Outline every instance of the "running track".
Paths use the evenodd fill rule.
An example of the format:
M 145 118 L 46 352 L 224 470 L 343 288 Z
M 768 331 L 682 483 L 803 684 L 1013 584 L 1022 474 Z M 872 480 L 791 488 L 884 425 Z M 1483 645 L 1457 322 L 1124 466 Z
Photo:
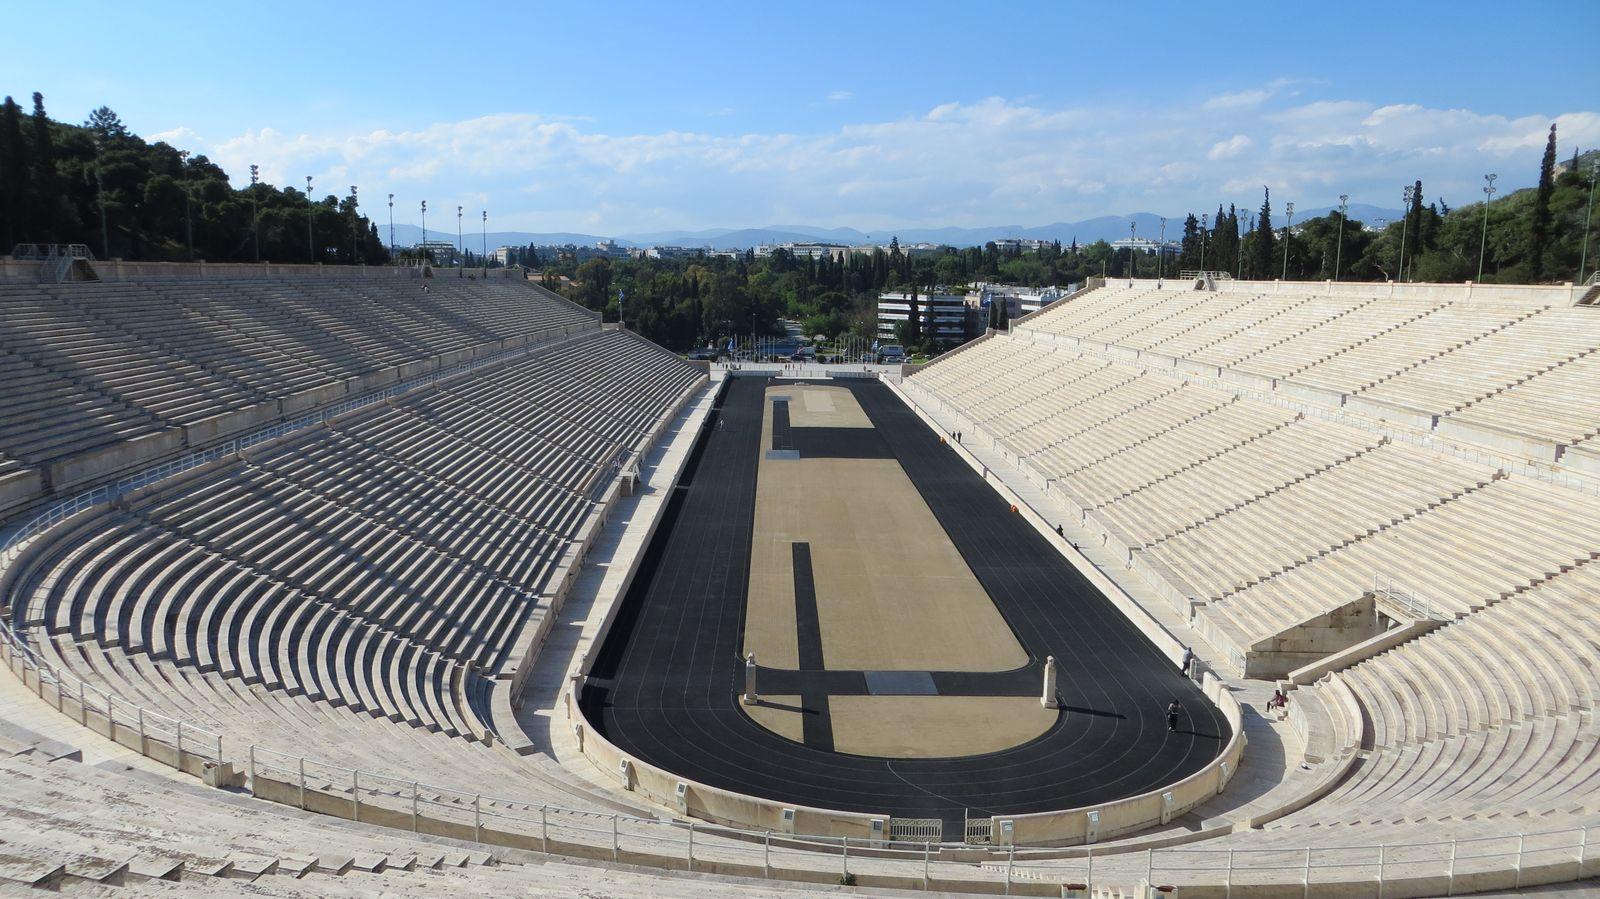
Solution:
M 1039 812 L 1103 803 L 1166 786 L 1204 767 L 1225 745 L 1230 731 L 1221 714 L 1148 641 L 906 406 L 878 381 L 833 381 L 851 390 L 1033 660 L 1027 668 L 1006 674 L 934 674 L 941 693 L 1015 693 L 1039 682 L 1038 667 L 1047 654 L 1056 656 L 1063 713 L 1045 735 L 1022 745 L 986 755 L 938 759 L 892 759 L 845 755 L 784 739 L 749 720 L 737 701 L 742 682 L 741 637 L 754 511 L 765 378 L 735 378 L 729 384 L 616 619 L 580 700 L 588 720 L 622 751 L 698 782 L 779 801 L 849 811 L 944 819 L 947 837 L 959 839 L 962 817 Z M 806 684 L 837 694 L 863 692 L 861 672 L 763 672 L 759 681 L 764 693 L 800 692 Z M 1177 733 L 1167 732 L 1164 707 L 1176 696 L 1185 708 Z

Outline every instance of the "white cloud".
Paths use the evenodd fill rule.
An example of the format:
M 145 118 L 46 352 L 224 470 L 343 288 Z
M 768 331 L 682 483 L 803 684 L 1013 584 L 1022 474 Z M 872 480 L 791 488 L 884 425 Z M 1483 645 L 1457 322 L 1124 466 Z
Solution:
M 704 133 L 688 130 L 612 134 L 585 120 L 513 112 L 436 123 L 414 130 L 291 135 L 265 128 L 210 142 L 182 128 L 170 138 L 209 155 L 239 179 L 255 161 L 268 182 L 303 186 L 303 175 L 314 174 L 319 190 L 358 183 L 366 197 L 396 192 L 397 220 L 425 197 L 433 208 L 483 201 L 498 228 L 524 230 L 598 230 L 602 232 L 756 225 L 777 221 L 853 226 L 872 231 L 914 225 L 1028 224 L 1138 211 L 1178 214 L 1231 202 L 1259 203 L 1259 184 L 1271 185 L 1275 201 L 1294 200 L 1309 207 L 1346 192 L 1356 201 L 1398 205 L 1399 186 L 1421 177 L 1428 196 L 1466 202 L 1483 171 L 1498 171 L 1511 189 L 1532 182 L 1549 122 L 1559 122 L 1562 149 L 1600 144 L 1600 111 L 1511 117 L 1409 104 L 1382 105 L 1347 99 L 1297 100 L 1284 83 L 1273 83 L 1260 101 L 1157 108 L 1023 103 L 1001 97 L 943 104 L 917 114 L 805 132 Z
M 1207 154 L 1207 159 L 1218 160 L 1235 157 L 1253 145 L 1252 139 L 1245 134 L 1236 134 L 1226 140 L 1214 143 Z
M 1267 100 L 1271 95 L 1270 90 L 1260 89 L 1217 95 L 1208 99 L 1202 104 L 1202 108 L 1209 110 L 1228 110 L 1257 107 Z

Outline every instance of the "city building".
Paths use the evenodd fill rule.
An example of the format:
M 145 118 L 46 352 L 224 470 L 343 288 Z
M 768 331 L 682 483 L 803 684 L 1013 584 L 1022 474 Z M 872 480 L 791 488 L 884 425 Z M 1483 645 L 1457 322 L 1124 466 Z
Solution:
M 966 305 L 978 315 L 980 321 L 987 321 L 987 311 L 992 303 L 1003 301 L 1006 305 L 1008 318 L 1016 318 L 1036 311 L 1075 291 L 1076 285 L 1040 287 L 1039 288 L 983 282 L 975 282 L 965 298 Z
M 427 241 L 412 246 L 414 252 L 419 254 L 426 252 L 431 254 L 432 260 L 435 265 L 454 265 L 458 258 L 458 252 L 453 242 L 447 241 Z
M 935 293 L 930 295 L 918 295 L 917 299 L 924 336 L 947 342 L 962 342 L 968 338 L 974 314 L 969 308 L 964 295 Z M 897 341 L 901 339 L 899 327 L 909 320 L 910 294 L 905 292 L 887 292 L 880 294 L 877 304 L 877 336 L 880 341 Z
M 1115 240 L 1110 243 L 1111 247 L 1117 251 L 1127 251 L 1130 247 L 1139 252 L 1151 255 L 1155 254 L 1160 247 L 1166 255 L 1175 256 L 1181 251 L 1181 243 L 1177 241 L 1167 241 L 1163 243 L 1155 240 L 1139 237 Z

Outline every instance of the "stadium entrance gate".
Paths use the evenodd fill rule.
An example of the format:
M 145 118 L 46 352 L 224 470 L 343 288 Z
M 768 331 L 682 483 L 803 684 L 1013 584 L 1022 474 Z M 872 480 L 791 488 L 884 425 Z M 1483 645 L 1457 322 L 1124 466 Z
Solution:
M 890 822 L 890 841 L 919 842 L 943 842 L 943 821 L 938 818 L 907 818 L 893 817 Z

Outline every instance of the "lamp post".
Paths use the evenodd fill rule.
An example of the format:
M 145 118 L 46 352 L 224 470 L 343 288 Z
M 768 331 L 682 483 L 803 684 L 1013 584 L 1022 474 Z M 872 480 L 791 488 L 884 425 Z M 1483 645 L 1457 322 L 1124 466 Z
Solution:
M 1495 192 L 1494 183 L 1498 176 L 1494 173 L 1484 175 L 1486 184 L 1482 189 L 1486 197 L 1480 242 L 1479 263 L 1477 277 L 1477 282 L 1482 282 L 1486 245 L 1486 238 L 1489 208 L 1492 201 L 1492 197 Z
M 394 201 L 394 194 L 389 192 L 388 197 L 389 221 L 389 250 L 392 262 L 397 262 L 397 249 L 395 245 L 395 239 L 393 213 Z
M 1167 218 L 1161 216 L 1158 244 L 1157 248 L 1158 264 L 1158 288 L 1162 286 L 1164 275 L 1164 231 Z
M 1129 286 L 1132 287 L 1132 282 L 1135 276 L 1135 269 L 1136 265 L 1135 254 L 1135 246 L 1136 222 L 1130 222 L 1130 239 L 1129 246 L 1130 256 L 1129 279 Z
M 1244 233 L 1239 235 L 1237 243 L 1236 278 L 1242 280 L 1242 263 L 1244 242 L 1245 238 L 1253 228 L 1254 216 L 1250 216 Z
M 305 176 L 306 184 L 306 195 L 308 211 L 307 223 L 308 227 L 308 252 L 309 262 L 313 264 L 317 262 L 314 247 L 313 227 L 314 223 L 314 204 L 312 200 L 312 176 Z
M 1202 242 L 1200 257 L 1200 266 L 1202 277 L 1205 271 L 1205 253 L 1208 229 L 1208 214 L 1202 214 L 1201 218 L 1202 228 L 1201 236 Z
M 458 236 L 457 249 L 461 256 L 457 258 L 458 278 L 464 278 L 464 243 L 462 239 L 462 211 L 463 207 L 458 205 Z
M 1287 263 L 1289 251 L 1289 243 L 1292 237 L 1292 221 L 1294 210 L 1294 203 L 1290 202 L 1286 204 L 1287 219 L 1284 231 L 1283 264 L 1281 280 L 1287 281 Z
M 255 255 L 255 261 L 259 264 L 261 260 L 259 238 L 259 201 L 257 187 L 259 177 L 259 166 L 253 163 L 250 167 L 252 210 L 252 227 Z
M 1594 201 L 1596 180 L 1600 180 L 1600 159 L 1591 160 L 1589 171 L 1591 187 L 1588 203 L 1586 210 L 1584 234 L 1578 274 L 1578 280 L 1581 284 L 1584 280 L 1583 273 L 1587 266 L 1587 252 L 1589 244 L 1590 226 Z
M 108 230 L 103 181 L 103 147 L 97 137 L 95 141 L 96 156 L 95 177 L 97 189 L 97 203 L 100 213 L 102 237 L 102 252 L 104 258 L 110 260 Z
M 350 192 L 351 201 L 350 210 L 352 233 L 352 249 L 351 264 L 359 264 L 360 260 L 358 231 L 359 217 L 357 213 L 358 205 L 358 194 L 356 185 L 350 185 Z
M 194 213 L 190 212 L 189 197 L 189 150 L 178 150 L 178 157 L 182 164 L 182 171 L 184 171 L 184 240 L 189 248 L 189 262 L 195 262 L 195 228 Z
M 1340 272 L 1342 261 L 1342 233 L 1347 211 L 1348 194 L 1340 194 L 1341 203 L 1339 207 L 1340 217 L 1337 239 L 1336 254 L 1336 262 L 1333 281 L 1338 281 L 1340 277 Z
M 1404 216 L 1402 220 L 1402 239 L 1398 267 L 1398 280 L 1405 281 L 1405 254 L 1408 228 L 1414 191 L 1414 186 L 1408 185 L 1403 189 Z

